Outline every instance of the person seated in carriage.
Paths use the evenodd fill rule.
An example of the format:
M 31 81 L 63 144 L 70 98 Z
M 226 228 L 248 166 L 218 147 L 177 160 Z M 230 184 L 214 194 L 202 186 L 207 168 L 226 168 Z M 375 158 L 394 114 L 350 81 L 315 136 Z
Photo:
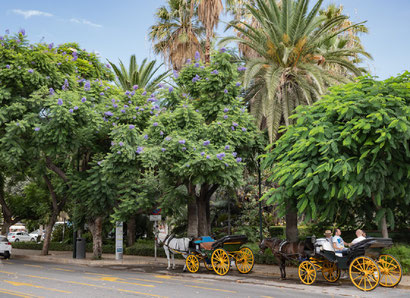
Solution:
M 338 227 L 335 232 L 335 236 L 332 239 L 333 243 L 333 247 L 336 253 L 337 252 L 343 252 L 348 250 L 349 249 L 344 246 L 344 241 L 341 237 L 341 231 Z
M 324 234 L 326 241 L 327 241 L 332 245 L 333 240 L 332 239 L 332 232 L 330 230 L 326 230 Z
M 350 246 L 351 246 L 360 242 L 366 239 L 364 236 L 366 234 L 360 229 L 359 228 L 356 232 L 357 239 L 356 237 L 349 245 Z

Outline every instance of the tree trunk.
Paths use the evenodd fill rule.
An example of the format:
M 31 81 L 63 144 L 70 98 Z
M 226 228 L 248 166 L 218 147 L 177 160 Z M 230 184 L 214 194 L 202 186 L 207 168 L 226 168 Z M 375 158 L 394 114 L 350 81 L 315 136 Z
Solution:
M 17 221 L 12 221 L 12 213 L 5 200 L 4 190 L 5 184 L 5 180 L 4 176 L 0 173 L 0 203 L 2 208 L 3 220 L 3 225 L 1 231 L 2 235 L 7 235 L 9 231 L 9 227 Z
M 130 246 L 134 245 L 136 238 L 135 233 L 136 235 L 136 221 L 135 216 L 132 216 L 127 222 L 127 245 Z
M 209 37 L 207 37 L 205 43 L 205 64 L 209 64 L 210 62 L 210 56 L 211 42 Z
M 206 207 L 209 203 L 209 198 L 208 198 L 201 193 L 201 196 L 197 197 L 196 200 L 197 204 L 198 220 L 198 236 L 209 236 L 210 234 L 209 223 L 208 221 L 209 217 L 207 213 L 208 208 Z
M 291 242 L 297 242 L 298 240 L 297 216 L 297 211 L 294 200 L 288 200 L 286 204 L 286 218 L 285 216 L 286 222 L 286 239 Z
M 188 229 L 187 233 L 188 237 L 197 237 L 198 235 L 198 220 L 197 205 L 195 199 L 189 199 L 187 208 L 188 214 Z
M 49 245 L 51 241 L 52 230 L 57 219 L 58 213 L 60 213 L 56 210 L 53 210 L 52 214 L 46 227 L 46 231 L 42 249 L 41 254 L 42 255 L 48 255 L 49 249 Z
M 381 227 L 380 225 L 381 229 L 382 237 L 385 238 L 389 238 L 387 224 L 386 219 L 386 215 L 384 215 L 381 220 Z
M 102 226 L 103 218 L 101 217 L 97 217 L 94 221 L 90 222 L 89 223 L 90 232 L 91 232 L 93 239 L 93 259 L 101 259 L 102 255 Z

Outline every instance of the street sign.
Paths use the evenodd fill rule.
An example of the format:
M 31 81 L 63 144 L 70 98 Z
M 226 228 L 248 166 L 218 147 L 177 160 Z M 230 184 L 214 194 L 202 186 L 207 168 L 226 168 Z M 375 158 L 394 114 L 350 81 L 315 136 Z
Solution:
M 115 259 L 118 260 L 122 260 L 123 258 L 123 222 L 116 222 L 116 237 L 115 242 L 116 250 Z
M 161 221 L 161 215 L 150 215 L 150 221 Z

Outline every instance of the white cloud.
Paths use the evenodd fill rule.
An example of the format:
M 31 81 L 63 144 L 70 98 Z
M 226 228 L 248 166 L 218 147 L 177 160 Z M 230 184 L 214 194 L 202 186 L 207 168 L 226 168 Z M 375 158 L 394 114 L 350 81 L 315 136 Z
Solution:
M 52 17 L 53 15 L 53 14 L 36 10 L 29 10 L 13 9 L 12 12 L 16 14 L 21 15 L 26 19 L 27 19 L 33 16 L 39 16 Z
M 88 20 L 84 19 L 71 18 L 70 21 L 70 22 L 79 24 L 83 24 L 91 26 L 97 28 L 101 28 L 102 26 L 102 25 L 94 23 Z

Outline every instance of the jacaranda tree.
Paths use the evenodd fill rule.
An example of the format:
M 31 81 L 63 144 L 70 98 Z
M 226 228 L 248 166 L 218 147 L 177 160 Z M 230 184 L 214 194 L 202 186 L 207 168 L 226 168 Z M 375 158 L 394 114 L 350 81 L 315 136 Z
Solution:
M 175 82 L 179 88 L 170 88 L 162 91 L 162 101 L 174 103 L 173 107 L 155 115 L 151 118 L 149 127 L 145 131 L 144 137 L 147 144 L 138 149 L 142 156 L 148 169 L 156 170 L 164 190 L 163 197 L 165 201 L 172 202 L 188 198 L 188 219 L 189 223 L 188 234 L 196 236 L 201 235 L 210 235 L 210 223 L 209 204 L 211 197 L 219 187 L 227 186 L 232 187 L 238 186 L 241 182 L 246 161 L 251 158 L 256 150 L 258 136 L 254 124 L 254 120 L 247 112 L 241 101 L 238 97 L 241 89 L 238 79 L 239 75 L 236 65 L 230 62 L 230 57 L 223 48 L 220 53 L 213 57 L 210 65 L 204 66 L 199 60 L 199 54 L 195 63 L 186 65 L 179 74 L 175 73 Z M 185 188 L 185 195 L 175 197 L 176 190 L 181 188 Z
M 297 198 L 297 206 L 299 214 L 305 214 L 305 219 L 330 219 L 343 218 L 349 214 L 348 206 L 360 206 L 374 211 L 375 221 L 380 224 L 383 236 L 388 238 L 387 223 L 394 227 L 394 210 L 408 208 L 410 201 L 410 186 L 408 182 L 410 175 L 410 88 L 410 73 L 404 73 L 403 75 L 383 81 L 377 81 L 370 77 L 360 78 L 357 82 L 335 87 L 317 103 L 310 107 L 300 107 L 293 118 L 295 122 L 277 142 L 275 147 L 265 155 L 264 167 L 271 170 L 271 180 L 278 183 L 279 187 L 272 190 L 264 196 L 268 203 L 276 202 L 280 206 L 285 206 L 284 202 L 290 198 Z M 355 208 L 355 213 L 359 214 L 365 211 Z

